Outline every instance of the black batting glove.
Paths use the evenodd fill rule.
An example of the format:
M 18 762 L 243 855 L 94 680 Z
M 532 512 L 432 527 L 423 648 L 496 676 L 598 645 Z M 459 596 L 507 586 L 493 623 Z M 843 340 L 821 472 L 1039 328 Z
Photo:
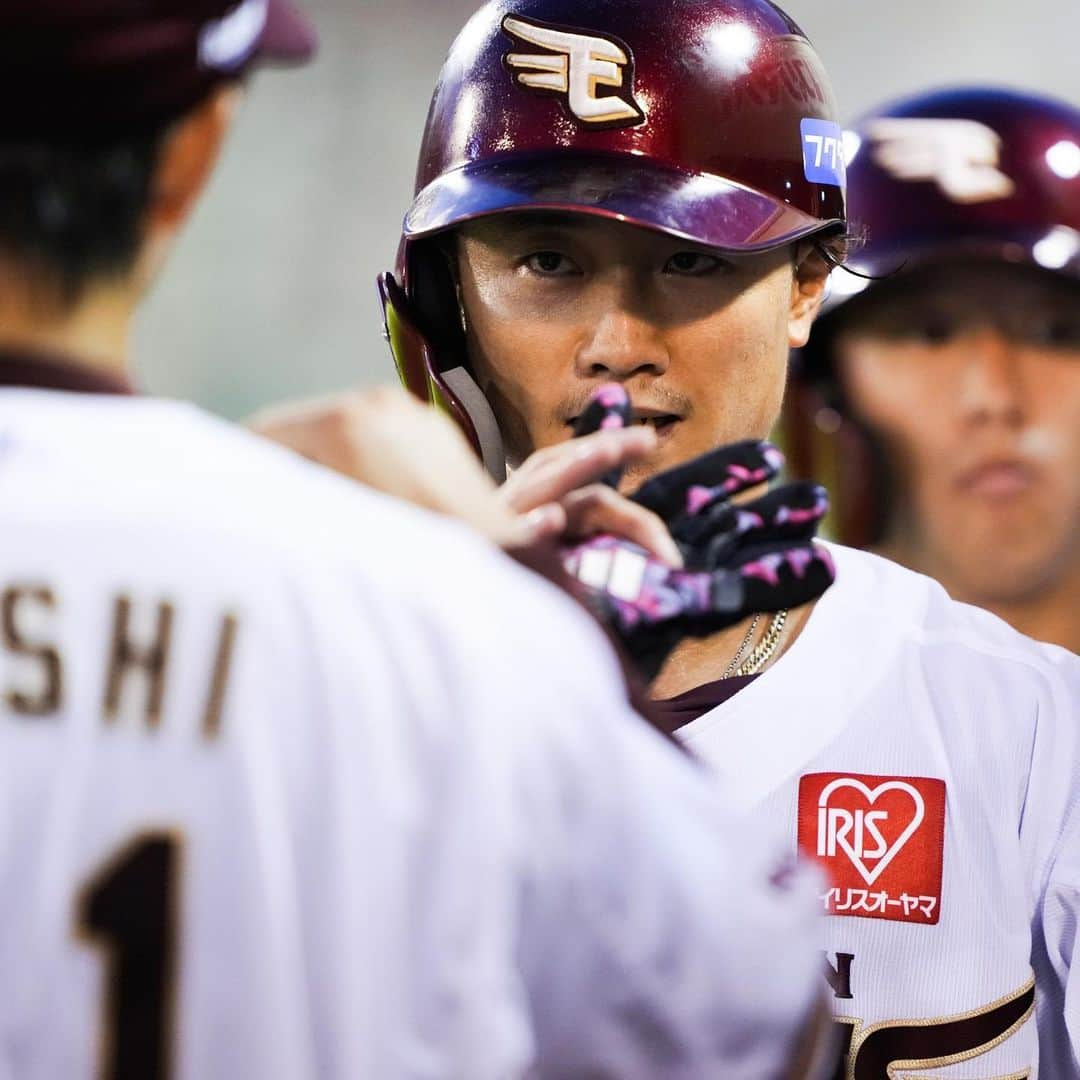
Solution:
M 715 450 L 647 481 L 631 498 L 665 520 L 684 557 L 684 569 L 671 568 L 635 544 L 606 534 L 564 549 L 564 566 L 583 588 L 585 600 L 620 639 L 642 675 L 651 681 L 680 640 L 708 635 L 755 615 L 799 606 L 818 598 L 833 582 L 836 574 L 828 550 L 811 542 L 828 507 L 825 489 L 810 482 L 786 485 L 744 504 L 731 499 L 774 478 L 784 462 L 781 453 L 769 443 L 752 440 Z M 575 435 L 630 423 L 630 401 L 620 387 L 603 387 L 576 424 Z M 620 478 L 615 474 L 605 479 L 614 486 Z

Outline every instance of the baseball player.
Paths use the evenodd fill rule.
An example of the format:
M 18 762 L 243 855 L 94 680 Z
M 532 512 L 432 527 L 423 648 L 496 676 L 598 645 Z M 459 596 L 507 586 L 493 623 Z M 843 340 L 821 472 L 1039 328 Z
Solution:
M 1033 637 L 1080 651 L 1080 229 L 1080 111 L 1065 103 L 1006 89 L 973 87 L 918 95 L 873 111 L 849 132 L 849 213 L 866 231 L 866 242 L 854 251 L 850 267 L 865 276 L 834 275 L 829 309 L 799 357 L 786 417 L 790 463 L 798 472 L 829 478 L 836 497 L 835 520 L 843 541 L 875 550 L 939 579 L 953 597 L 988 608 Z
M 622 491 L 728 441 L 765 436 L 779 414 L 790 346 L 804 345 L 832 263 L 842 257 L 846 224 L 844 148 L 828 77 L 808 40 L 790 18 L 765 0 L 498 0 L 479 9 L 451 48 L 432 100 L 396 273 L 381 279 L 389 338 L 405 384 L 455 416 L 491 472 L 528 469 L 531 456 L 566 442 L 597 383 L 615 380 L 628 390 L 637 420 L 657 430 L 659 448 L 625 477 Z M 855 1079 L 1075 1076 L 1080 1068 L 1080 977 L 1072 967 L 1080 921 L 1080 672 L 1071 653 L 1031 642 L 985 612 L 953 602 L 937 583 L 871 554 L 836 546 L 837 583 L 816 605 L 743 624 L 675 649 L 653 687 L 681 739 L 725 778 L 743 811 L 825 866 L 832 880 L 822 893 L 824 973 L 847 1054 L 837 1075 Z M 693 505 L 662 506 L 643 490 L 635 503 L 677 522 Z M 997 535 L 1007 548 L 1015 534 L 1002 524 Z
M 125 331 L 134 305 L 190 212 L 228 126 L 239 76 L 258 58 L 302 58 L 312 47 L 306 24 L 275 0 L 26 1 L 0 14 L 0 76 L 10 108 L 0 140 L 0 883 L 0 1076 L 23 1078 L 500 1078 L 521 1076 L 758 1077 L 813 1075 L 816 982 L 807 876 L 776 862 L 762 831 L 734 820 L 703 771 L 633 715 L 613 652 L 582 609 L 460 528 L 334 477 L 185 405 L 133 396 L 124 376 Z M 397 409 L 407 445 L 432 417 L 382 394 L 367 404 L 382 413 Z

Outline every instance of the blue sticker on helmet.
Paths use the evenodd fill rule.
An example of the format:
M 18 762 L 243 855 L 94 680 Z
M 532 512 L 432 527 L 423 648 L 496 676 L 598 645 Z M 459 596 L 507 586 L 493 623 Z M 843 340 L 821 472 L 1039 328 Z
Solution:
M 805 177 L 809 182 L 844 186 L 846 174 L 842 130 L 838 124 L 824 120 L 805 118 L 801 122 L 804 169 Z

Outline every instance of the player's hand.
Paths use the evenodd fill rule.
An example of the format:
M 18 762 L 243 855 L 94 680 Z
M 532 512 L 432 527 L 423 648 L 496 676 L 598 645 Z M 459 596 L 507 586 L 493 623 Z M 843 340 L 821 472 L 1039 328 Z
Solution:
M 577 540 L 600 534 L 616 535 L 637 544 L 668 565 L 682 566 L 682 556 L 665 523 L 651 510 L 619 495 L 610 481 L 624 466 L 647 456 L 656 449 L 656 434 L 651 428 L 622 426 L 600 429 L 598 425 L 575 439 L 536 451 L 509 478 L 499 490 L 499 498 L 516 513 L 524 513 L 557 502 L 566 514 L 565 540 Z M 588 409 L 581 419 L 586 422 L 593 415 Z
M 797 607 L 818 598 L 833 582 L 836 573 L 827 549 L 812 543 L 757 544 L 755 548 L 735 552 L 729 565 L 706 570 L 680 570 L 661 562 L 640 547 L 612 536 L 599 536 L 564 550 L 564 567 L 583 586 L 586 601 L 603 622 L 614 630 L 645 679 L 652 681 L 675 646 L 684 639 L 707 636 L 755 614 Z
M 815 535 L 828 509 L 827 491 L 818 484 L 805 481 L 785 484 L 749 501 L 736 501 L 740 496 L 775 479 L 783 465 L 783 456 L 776 447 L 765 441 L 749 440 L 717 449 L 650 479 L 630 497 L 633 501 L 657 514 L 668 525 L 689 569 L 707 570 L 730 565 L 734 559 L 809 542 Z
M 294 403 L 262 412 L 248 421 L 249 429 L 345 476 L 433 511 L 460 518 L 502 547 L 521 548 L 548 537 L 580 538 L 607 528 L 629 537 L 676 564 L 681 558 L 665 527 L 652 512 L 635 507 L 606 488 L 590 483 L 606 472 L 638 459 L 655 449 L 655 434 L 643 429 L 606 432 L 536 453 L 505 487 L 496 489 L 477 461 L 467 442 L 450 420 L 397 388 L 380 387 L 369 390 L 343 393 L 306 403 Z
M 787 485 L 748 503 L 737 504 L 731 500 L 775 477 L 783 461 L 782 454 L 767 442 L 750 441 L 717 450 L 649 480 L 631 499 L 666 522 L 684 557 L 684 570 L 667 565 L 624 537 L 606 534 L 566 548 L 563 559 L 568 571 L 584 586 L 587 601 L 621 639 L 645 678 L 652 679 L 673 647 L 687 637 L 706 636 L 755 614 L 796 607 L 820 597 L 836 576 L 828 550 L 811 542 L 829 505 L 823 487 L 806 483 Z M 613 397 L 607 407 L 619 406 Z
M 303 404 L 292 404 L 258 414 L 247 423 L 251 430 L 349 478 L 432 511 L 459 518 L 502 547 L 524 546 L 545 536 L 560 535 L 566 526 L 565 514 L 556 504 L 537 505 L 530 514 L 518 514 L 497 496 L 497 489 L 480 465 L 467 442 L 450 420 L 396 387 L 381 387 L 346 393 Z

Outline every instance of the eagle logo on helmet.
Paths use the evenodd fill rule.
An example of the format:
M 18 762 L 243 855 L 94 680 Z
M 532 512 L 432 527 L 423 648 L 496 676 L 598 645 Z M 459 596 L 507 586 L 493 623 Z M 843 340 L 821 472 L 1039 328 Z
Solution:
M 869 134 L 875 145 L 872 160 L 896 179 L 904 181 L 933 181 L 947 198 L 959 204 L 973 204 L 1007 198 L 1015 193 L 1015 185 L 1009 176 L 999 169 L 1001 138 L 996 131 L 984 124 L 967 119 L 919 118 L 881 118 L 869 126 Z
M 558 27 L 507 14 L 500 26 L 514 42 L 542 48 L 544 52 L 511 51 L 505 55 L 504 62 L 518 85 L 532 91 L 558 96 L 575 120 L 592 129 L 632 126 L 644 122 L 645 112 L 633 97 L 633 57 L 629 47 L 613 38 Z M 601 87 L 622 92 L 598 93 Z

